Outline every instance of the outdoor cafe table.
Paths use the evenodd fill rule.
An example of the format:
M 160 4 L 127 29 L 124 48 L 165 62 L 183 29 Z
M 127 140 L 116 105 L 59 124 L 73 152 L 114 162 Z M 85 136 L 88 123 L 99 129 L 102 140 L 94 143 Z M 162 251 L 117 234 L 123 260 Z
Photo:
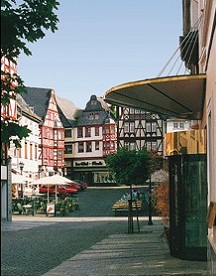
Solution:
M 31 204 L 27 204 L 22 206 L 24 211 L 24 214 L 30 214 L 32 211 L 32 205 Z

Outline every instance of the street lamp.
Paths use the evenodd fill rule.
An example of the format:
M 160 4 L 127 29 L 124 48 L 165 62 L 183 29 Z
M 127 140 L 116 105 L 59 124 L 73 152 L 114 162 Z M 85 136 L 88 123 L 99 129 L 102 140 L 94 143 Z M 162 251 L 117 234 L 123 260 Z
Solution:
M 148 206 L 149 212 L 149 218 L 148 225 L 153 225 L 152 218 L 152 185 L 151 176 L 150 174 L 149 185 L 149 202 Z
M 23 175 L 23 172 L 24 164 L 21 160 L 21 162 L 19 162 L 20 172 L 21 170 L 21 175 Z M 23 197 L 23 182 L 21 185 L 21 197 Z

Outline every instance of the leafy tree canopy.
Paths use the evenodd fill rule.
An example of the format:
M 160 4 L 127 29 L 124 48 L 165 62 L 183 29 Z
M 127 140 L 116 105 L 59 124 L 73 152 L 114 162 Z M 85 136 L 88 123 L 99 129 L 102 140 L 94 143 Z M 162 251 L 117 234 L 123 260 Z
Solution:
M 58 21 L 57 15 L 52 11 L 58 8 L 59 3 L 55 0 L 25 0 L 21 1 L 11 0 L 1 0 L 1 56 L 4 56 L 10 60 L 14 59 L 14 63 L 22 51 L 27 55 L 31 55 L 31 52 L 26 45 L 27 42 L 35 43 L 38 39 L 42 39 L 45 35 L 45 30 L 50 30 L 54 33 L 57 29 L 57 25 Z
M 17 59 L 22 52 L 28 56 L 32 54 L 27 45 L 28 42 L 33 43 L 40 39 L 44 38 L 46 30 L 50 30 L 54 33 L 57 29 L 57 25 L 59 21 L 54 11 L 58 9 L 59 3 L 55 0 L 18 0 L 20 1 L 12 0 L 1 0 L 1 66 L 5 58 L 11 63 L 16 64 Z M 6 106 L 9 104 L 11 99 L 16 99 L 16 95 L 26 92 L 26 90 L 23 81 L 19 75 L 15 73 L 6 72 L 2 71 L 2 65 L 1 68 L 1 105 Z M 13 141 L 16 147 L 19 147 L 21 139 L 28 136 L 30 131 L 28 130 L 26 126 L 18 126 L 18 122 L 9 120 L 11 118 L 3 117 L 1 116 L 1 142 L 5 145 L 10 146 L 10 142 Z
M 108 157 L 106 161 L 107 165 L 114 175 L 117 183 L 120 184 L 125 184 L 130 185 L 135 184 L 144 184 L 147 179 L 148 179 L 150 170 L 150 160 L 151 156 L 149 152 L 144 148 L 138 151 L 132 150 L 134 151 L 127 150 L 124 146 L 123 148 L 119 148 L 117 152 L 116 153 L 109 156 Z

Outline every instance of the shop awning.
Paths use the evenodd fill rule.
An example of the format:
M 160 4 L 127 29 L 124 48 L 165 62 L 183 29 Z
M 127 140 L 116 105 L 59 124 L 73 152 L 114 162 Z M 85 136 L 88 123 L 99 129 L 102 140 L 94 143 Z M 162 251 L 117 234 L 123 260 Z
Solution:
M 203 109 L 205 94 L 205 86 L 206 74 L 201 74 L 199 75 L 187 75 L 164 77 L 149 79 L 135 81 L 122 84 L 111 88 L 105 94 L 105 100 L 109 103 L 121 106 L 127 106 L 141 109 L 162 115 L 167 118 L 172 117 L 187 119 L 201 119 Z

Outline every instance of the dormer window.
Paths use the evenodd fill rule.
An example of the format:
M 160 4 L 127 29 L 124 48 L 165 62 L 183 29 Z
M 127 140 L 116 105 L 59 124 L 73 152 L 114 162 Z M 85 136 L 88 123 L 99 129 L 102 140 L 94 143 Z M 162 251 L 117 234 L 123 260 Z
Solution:
M 97 101 L 96 100 L 92 100 L 91 103 L 91 105 L 96 105 L 97 103 Z
M 96 113 L 95 116 L 95 120 L 98 120 L 99 118 L 99 113 Z
M 94 113 L 90 113 L 89 118 L 90 120 L 94 120 Z

